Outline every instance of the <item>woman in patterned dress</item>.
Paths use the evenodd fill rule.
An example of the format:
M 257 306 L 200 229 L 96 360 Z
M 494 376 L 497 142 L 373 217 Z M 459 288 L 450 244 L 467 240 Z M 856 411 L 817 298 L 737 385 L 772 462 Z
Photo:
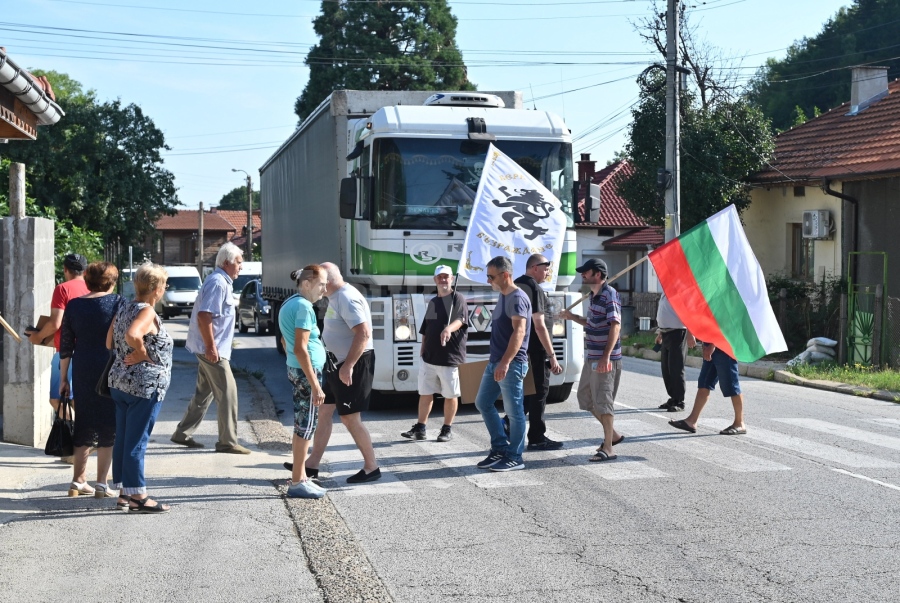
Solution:
M 171 378 L 173 342 L 153 308 L 162 297 L 166 288 L 167 274 L 163 268 L 151 263 L 144 263 L 134 275 L 135 299 L 121 306 L 107 334 L 107 347 L 115 350 L 116 358 L 109 375 L 109 387 L 116 406 L 116 438 L 113 450 L 113 472 L 114 488 L 121 490 L 116 507 L 139 513 L 163 513 L 169 511 L 170 506 L 151 499 L 147 493 L 144 472 L 144 459 L 148 442 Z
M 115 403 L 110 399 L 96 394 L 95 387 L 106 366 L 109 355 L 106 345 L 106 334 L 120 305 L 125 300 L 113 292 L 119 273 L 113 264 L 106 262 L 95 262 L 88 265 L 84 274 L 85 282 L 90 293 L 70 301 L 65 310 L 61 327 L 60 352 L 61 379 L 58 395 L 67 398 L 73 390 L 78 394 L 73 438 L 74 448 L 74 476 L 68 492 L 69 496 L 92 495 L 98 498 L 115 497 L 116 493 L 108 486 L 107 481 L 115 438 Z M 97 448 L 97 482 L 93 488 L 88 484 L 86 478 L 88 457 L 91 447 Z M 68 378 L 70 361 L 72 365 L 72 383 Z

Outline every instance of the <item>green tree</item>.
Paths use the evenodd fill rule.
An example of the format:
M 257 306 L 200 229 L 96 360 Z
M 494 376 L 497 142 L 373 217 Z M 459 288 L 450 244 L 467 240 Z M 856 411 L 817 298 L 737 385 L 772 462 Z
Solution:
M 730 204 L 734 204 L 740 213 L 750 204 L 749 187 L 742 181 L 746 176 L 761 169 L 774 150 L 774 141 L 768 121 L 756 107 L 741 99 L 722 99 L 704 108 L 693 95 L 687 93 L 682 96 L 681 133 L 681 185 L 680 212 L 681 230 L 685 231 Z M 634 168 L 632 175 L 618 183 L 618 192 L 626 199 L 633 210 L 650 224 L 662 225 L 664 215 L 664 204 L 661 191 L 657 189 L 657 170 L 665 165 L 665 88 L 659 85 L 664 78 L 658 77 L 652 80 L 655 84 L 642 91 L 639 102 L 632 111 L 633 117 L 626 145 L 626 153 Z
M 62 73 L 34 70 L 35 75 L 46 75 L 57 93 L 57 101 L 66 113 L 56 125 L 41 128 L 36 141 L 9 142 L 5 157 L 26 164 L 28 186 L 38 208 L 83 229 L 100 233 L 104 243 L 139 244 L 154 228 L 155 221 L 164 214 L 171 214 L 179 203 L 172 173 L 164 168 L 160 152 L 167 148 L 163 134 L 137 104 L 123 104 L 120 100 L 99 102 L 93 90 L 84 91 L 80 83 Z
M 893 0 L 854 0 L 850 7 L 842 8 L 827 22 L 816 36 L 799 40 L 788 49 L 785 57 L 779 60 L 769 59 L 751 81 L 748 97 L 763 110 L 778 130 L 784 130 L 794 125 L 799 115 L 814 115 L 817 107 L 830 109 L 850 100 L 851 77 L 847 68 L 854 65 L 870 64 L 890 67 L 888 75 L 891 79 L 900 76 L 900 60 L 896 42 L 900 34 L 900 3 Z
M 322 13 L 314 21 L 314 29 L 321 41 L 311 49 L 305 61 L 310 69 L 309 79 L 294 108 L 301 122 L 335 89 L 380 90 L 475 90 L 474 85 L 469 82 L 461 54 L 455 42 L 457 20 L 452 14 L 446 0 L 433 0 L 417 3 L 400 0 L 346 1 L 322 0 Z
M 247 186 L 241 186 L 233 189 L 224 195 L 219 201 L 217 207 L 224 210 L 238 210 L 247 211 Z M 253 209 L 260 209 L 260 191 L 252 191 L 252 201 Z
M 102 260 L 103 246 L 102 235 L 98 232 L 87 229 L 74 224 L 69 219 L 58 219 L 53 208 L 40 208 L 31 196 L 26 196 L 26 215 L 33 217 L 42 217 L 54 220 L 54 249 L 55 269 L 57 280 L 61 283 L 63 276 L 63 260 L 66 255 L 72 253 L 79 253 L 85 256 L 90 262 Z M 0 192 L 0 216 L 9 216 L 8 187 L 4 186 Z M 9 174 L 10 159 L 0 159 L 0 171 L 5 175 Z

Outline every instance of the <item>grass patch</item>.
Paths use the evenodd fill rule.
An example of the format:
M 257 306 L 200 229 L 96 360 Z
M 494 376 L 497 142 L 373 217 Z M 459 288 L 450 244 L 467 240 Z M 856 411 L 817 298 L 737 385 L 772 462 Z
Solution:
M 626 345 L 634 347 L 637 349 L 644 348 L 652 348 L 655 343 L 655 339 L 656 337 L 655 332 L 649 331 L 651 332 L 636 332 L 626 337 L 622 337 L 622 345 Z
M 840 366 L 833 363 L 825 363 L 817 365 L 797 365 L 788 369 L 794 374 L 807 379 L 833 381 L 887 391 L 900 392 L 900 372 L 889 369 L 883 370 L 858 364 Z

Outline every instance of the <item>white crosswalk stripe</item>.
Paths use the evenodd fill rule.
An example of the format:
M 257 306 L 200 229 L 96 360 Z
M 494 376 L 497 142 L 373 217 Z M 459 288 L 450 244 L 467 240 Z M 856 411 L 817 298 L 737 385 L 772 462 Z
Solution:
M 324 458 L 330 471 L 330 483 L 325 486 L 328 490 L 330 495 L 359 496 L 374 495 L 407 494 L 412 493 L 411 489 L 396 476 L 389 468 L 381 467 L 382 477 L 378 481 L 360 484 L 346 484 L 346 478 L 358 472 L 362 467 L 362 460 L 361 455 L 349 433 L 340 433 L 335 425 L 335 430 L 330 439 Z M 373 440 L 381 434 L 372 434 Z
M 591 445 L 573 448 L 566 448 L 546 453 L 553 457 L 562 459 L 566 462 L 604 480 L 615 481 L 664 478 L 670 476 L 666 473 L 653 467 L 645 462 L 631 459 L 626 455 L 619 455 L 616 460 L 593 463 L 587 460 L 596 453 L 597 445 Z M 570 441 L 569 437 L 547 428 L 546 436 L 551 439 L 564 442 Z
M 624 434 L 645 437 L 658 436 L 662 434 L 672 436 L 645 440 L 646 441 L 673 450 L 679 453 L 713 465 L 737 472 L 758 472 L 790 470 L 790 467 L 727 447 L 709 442 L 702 438 L 685 436 L 683 432 L 671 433 L 666 429 L 636 419 L 622 419 L 616 421 L 617 430 Z
M 792 418 L 773 419 L 779 422 L 793 425 L 843 438 L 862 442 L 894 450 L 900 450 L 900 438 L 889 436 L 814 419 Z
M 880 418 L 876 419 L 870 419 L 867 421 L 874 423 L 885 426 L 891 427 L 896 429 L 900 429 L 900 419 L 886 418 Z
M 855 468 L 895 468 L 900 466 L 896 463 L 871 456 L 852 452 L 839 447 L 803 439 L 790 435 L 768 430 L 755 426 L 750 426 L 746 435 L 736 437 L 745 438 L 772 446 L 789 450 L 828 462 Z M 716 430 L 720 430 L 731 425 L 731 421 L 726 419 L 701 420 L 700 424 Z

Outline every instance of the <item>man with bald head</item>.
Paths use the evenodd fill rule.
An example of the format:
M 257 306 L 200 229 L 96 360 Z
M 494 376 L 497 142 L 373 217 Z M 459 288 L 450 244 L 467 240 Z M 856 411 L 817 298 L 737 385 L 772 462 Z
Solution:
M 312 478 L 317 477 L 319 465 L 332 432 L 333 415 L 336 409 L 342 421 L 363 456 L 365 466 L 357 473 L 347 478 L 347 483 L 362 483 L 376 480 L 381 477 L 370 435 L 359 414 L 369 408 L 374 372 L 375 362 L 370 310 L 366 300 L 358 290 L 344 281 L 338 267 L 331 262 L 321 264 L 327 275 L 326 296 L 329 302 L 325 317 L 322 338 L 328 351 L 336 356 L 338 373 L 326 375 L 324 387 L 326 398 L 319 411 L 320 419 L 314 438 L 313 451 L 306 463 L 306 473 Z

